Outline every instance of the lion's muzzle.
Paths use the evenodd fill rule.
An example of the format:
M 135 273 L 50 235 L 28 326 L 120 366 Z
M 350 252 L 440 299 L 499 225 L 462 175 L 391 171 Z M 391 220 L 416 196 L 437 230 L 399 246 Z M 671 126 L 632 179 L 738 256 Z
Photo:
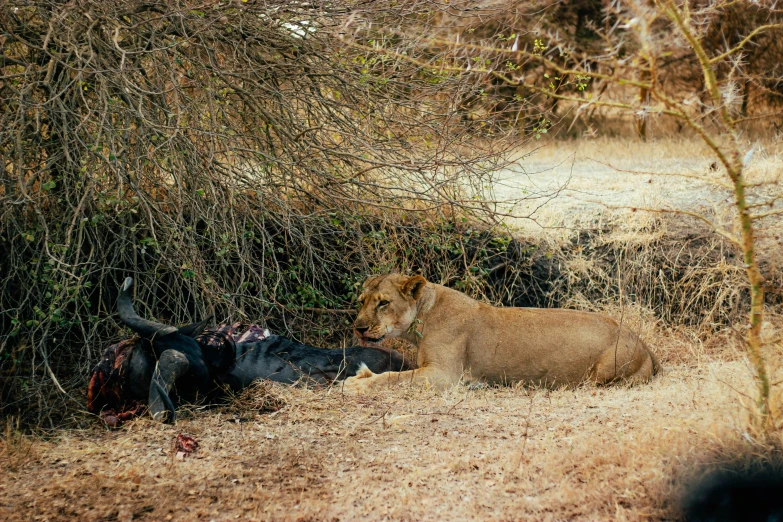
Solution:
M 374 346 L 384 339 L 385 335 L 375 336 L 375 332 L 370 332 L 370 327 L 358 327 L 354 326 L 354 333 L 358 340 L 361 346 Z

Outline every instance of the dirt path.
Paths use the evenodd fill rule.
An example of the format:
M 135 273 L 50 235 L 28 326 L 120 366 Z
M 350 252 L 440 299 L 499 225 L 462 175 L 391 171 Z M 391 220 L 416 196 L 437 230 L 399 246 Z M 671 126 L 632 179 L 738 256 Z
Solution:
M 593 226 L 599 221 L 618 214 L 628 215 L 628 211 L 611 207 L 672 208 L 700 212 L 708 215 L 721 217 L 729 211 L 731 192 L 696 177 L 723 180 L 723 171 L 715 164 L 714 155 L 697 141 L 653 141 L 645 144 L 635 140 L 598 139 L 593 141 L 571 142 L 556 141 L 542 144 L 541 148 L 522 151 L 517 167 L 496 173 L 493 185 L 494 198 L 500 200 L 520 199 L 512 209 L 505 205 L 503 209 L 532 219 L 510 219 L 506 222 L 526 235 L 537 235 L 551 228 Z M 755 151 L 747 172 L 752 181 L 779 179 L 783 169 L 783 154 L 778 144 L 748 144 Z

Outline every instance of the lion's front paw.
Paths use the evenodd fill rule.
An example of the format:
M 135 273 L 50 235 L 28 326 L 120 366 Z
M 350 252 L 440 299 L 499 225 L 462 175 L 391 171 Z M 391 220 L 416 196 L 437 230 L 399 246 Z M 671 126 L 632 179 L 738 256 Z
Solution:
M 362 379 L 363 378 L 369 378 L 375 375 L 367 366 L 365 363 L 361 363 L 357 372 L 354 377 Z
M 363 364 L 355 376 L 347 378 L 343 383 L 342 388 L 343 392 L 347 394 L 363 394 L 368 392 L 371 387 L 371 383 L 375 374 Z

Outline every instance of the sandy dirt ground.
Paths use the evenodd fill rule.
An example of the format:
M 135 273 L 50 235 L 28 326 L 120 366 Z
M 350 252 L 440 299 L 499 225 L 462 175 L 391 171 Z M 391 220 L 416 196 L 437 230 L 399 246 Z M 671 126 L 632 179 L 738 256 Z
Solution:
M 596 140 L 535 142 L 519 152 L 519 160 L 507 169 L 495 174 L 489 199 L 501 201 L 514 201 L 514 205 L 499 205 L 502 210 L 521 217 L 506 220 L 515 229 L 524 235 L 539 235 L 559 228 L 572 229 L 593 226 L 602 219 L 627 214 L 631 208 L 692 210 L 725 222 L 728 216 L 733 194 L 719 184 L 727 182 L 725 173 L 715 160 L 714 154 L 698 141 L 673 139 L 646 142 L 600 138 Z M 771 191 L 780 194 L 783 172 L 783 148 L 774 141 L 747 143 L 747 150 L 752 152 L 746 169 L 750 182 L 764 182 L 767 186 L 752 189 L 749 197 L 769 196 Z M 776 208 L 783 206 L 783 200 L 775 203 Z
M 256 413 L 253 409 L 196 411 L 173 427 L 157 425 L 144 418 L 133 422 L 119 430 L 63 433 L 48 442 L 19 443 L 0 460 L 5 471 L 0 486 L 0 519 L 5 520 L 494 520 L 628 520 L 665 519 L 674 516 L 679 491 L 675 481 L 689 460 L 697 457 L 711 441 L 741 436 L 736 424 L 742 413 L 735 390 L 744 390 L 748 370 L 739 361 L 703 361 L 698 364 L 667 365 L 664 373 L 649 385 L 550 391 L 519 388 L 472 390 L 460 385 L 446 392 L 404 388 L 362 398 L 343 397 L 338 389 L 318 390 L 266 387 L 253 392 L 279 394 L 288 403 L 275 413 Z M 175 458 L 173 446 L 177 433 L 190 433 L 201 446 L 186 459 Z
M 0 520 L 290 520 L 294 521 L 373 520 L 655 520 L 675 518 L 683 485 L 709 451 L 747 439 L 742 403 L 751 380 L 744 358 L 720 338 L 707 347 L 693 333 L 656 328 L 643 334 L 663 362 L 664 371 L 649 384 L 633 387 L 583 388 L 551 391 L 520 388 L 469 389 L 462 385 L 443 392 L 402 387 L 365 397 L 344 397 L 338 389 L 315 389 L 262 386 L 245 395 L 239 405 L 184 412 L 176 427 L 153 424 L 148 418 L 138 419 L 113 432 L 96 425 L 92 430 L 52 433 L 48 439 L 7 436 L 0 443 Z M 505 197 L 519 197 L 514 191 L 561 191 L 557 200 L 525 200 L 518 209 L 540 207 L 537 224 L 525 219 L 513 223 L 521 232 L 570 229 L 603 217 L 606 207 L 598 201 L 629 205 L 696 205 L 718 201 L 723 195 L 708 187 L 696 198 L 666 176 L 620 175 L 614 167 L 663 172 L 709 173 L 710 156 L 697 146 L 662 141 L 644 149 L 599 139 L 585 145 L 549 145 L 523 161 L 526 175 L 510 173 L 494 190 Z M 779 176 L 781 156 L 768 148 L 755 159 L 758 177 Z M 179 432 L 193 436 L 200 447 L 184 460 L 176 457 L 173 444 Z M 272 412 L 260 411 L 269 397 L 281 401 L 282 407 Z M 687 178 L 678 178 L 676 183 L 695 183 Z

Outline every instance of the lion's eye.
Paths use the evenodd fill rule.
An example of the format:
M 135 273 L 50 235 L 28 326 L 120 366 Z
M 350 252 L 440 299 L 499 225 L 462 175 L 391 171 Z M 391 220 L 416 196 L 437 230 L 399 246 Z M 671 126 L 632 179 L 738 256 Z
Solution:
M 378 308 L 381 308 L 386 306 L 390 304 L 390 302 L 386 300 L 380 300 L 378 304 Z

